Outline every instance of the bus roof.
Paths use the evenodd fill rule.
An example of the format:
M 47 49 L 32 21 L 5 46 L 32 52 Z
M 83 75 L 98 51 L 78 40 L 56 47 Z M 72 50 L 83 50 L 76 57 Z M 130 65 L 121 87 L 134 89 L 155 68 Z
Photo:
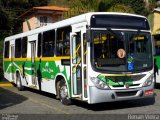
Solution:
M 90 18 L 92 15 L 101 14 L 106 14 L 106 15 L 108 14 L 113 15 L 111 14 L 116 15 L 124 15 L 133 16 L 137 17 L 146 18 L 146 17 L 139 15 L 126 13 L 114 12 L 91 12 L 87 13 L 80 15 L 70 18 L 60 21 L 53 23 L 49 25 L 45 26 L 32 30 L 22 33 L 18 34 L 8 37 L 5 38 L 5 41 L 8 41 L 23 37 L 28 36 L 35 34 L 37 34 L 45 31 L 59 28 L 71 25 L 78 23 L 85 22 L 87 22 L 87 25 L 90 25 Z

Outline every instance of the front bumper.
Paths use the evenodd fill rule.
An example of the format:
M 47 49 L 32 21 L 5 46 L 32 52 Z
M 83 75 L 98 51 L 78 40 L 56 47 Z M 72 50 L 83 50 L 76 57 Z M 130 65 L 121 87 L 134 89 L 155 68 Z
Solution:
M 151 92 L 154 88 L 154 84 L 153 84 L 150 86 L 137 88 L 118 90 L 102 90 L 97 88 L 93 86 L 90 86 L 89 88 L 90 98 L 88 102 L 90 104 L 99 103 L 106 102 L 117 101 L 128 100 L 137 99 L 149 97 L 153 97 L 153 93 L 149 94 L 145 94 L 145 91 L 150 91 L 151 89 Z

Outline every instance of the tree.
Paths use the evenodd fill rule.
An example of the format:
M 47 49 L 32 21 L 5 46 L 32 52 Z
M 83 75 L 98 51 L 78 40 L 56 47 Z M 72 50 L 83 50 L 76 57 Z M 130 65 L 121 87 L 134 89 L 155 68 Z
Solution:
M 9 35 L 20 33 L 22 30 L 22 21 L 21 19 L 17 19 L 20 14 L 21 16 L 21 14 L 34 6 L 36 6 L 47 5 L 47 4 L 49 0 L 0 0 L 0 7 L 3 12 L 4 10 L 4 12 L 7 16 L 6 20 L 4 21 L 7 21 L 7 24 L 9 28 L 9 32 L 7 30 L 7 33 L 10 33 Z M 5 25 L 5 22 L 2 23 Z M 0 13 L 1 15 L 4 13 Z M 5 28 L 7 27 L 2 27 Z
M 129 5 L 130 3 L 131 8 L 132 7 L 136 14 L 138 14 L 146 16 L 149 14 L 149 10 L 148 12 L 147 8 L 145 8 L 145 4 L 143 0 L 130 0 Z
M 0 37 L 0 41 L 7 35 L 10 28 L 9 25 L 8 16 L 0 7 L 0 34 L 1 32 Z
M 50 0 L 28 0 L 28 2 L 26 6 L 30 8 L 36 6 L 46 6 Z
M 151 31 L 153 31 L 154 17 L 154 14 L 152 13 L 151 12 L 148 16 L 149 23 L 150 25 Z
M 133 9 L 129 6 L 127 6 L 123 4 L 116 4 L 114 5 L 107 10 L 109 12 L 120 12 L 131 13 L 135 13 Z
M 65 7 L 69 7 L 70 9 L 70 10 L 66 15 L 65 13 L 65 18 L 71 17 L 77 15 L 87 12 L 94 11 L 96 12 L 101 11 L 111 11 L 122 12 L 133 13 L 142 15 L 147 16 L 149 14 L 149 10 L 147 9 L 145 5 L 144 0 L 74 0 L 76 1 L 70 0 L 50 0 L 49 5 L 59 5 Z M 156 1 L 154 0 L 149 0 L 152 1 Z
M 123 5 L 130 7 L 128 8 L 132 8 L 132 10 L 133 10 L 135 14 L 139 14 L 142 15 L 147 16 L 149 13 L 147 9 L 146 7 L 145 9 L 145 5 L 144 0 L 114 0 L 113 2 L 117 4 L 125 4 Z
M 158 0 L 149 0 L 149 2 L 147 6 L 149 11 L 154 11 L 152 10 L 158 6 L 157 1 Z
M 98 10 L 103 12 L 104 11 L 105 11 L 111 7 L 113 6 L 114 2 L 113 0 L 101 0 L 100 4 L 99 2 L 99 6 Z
M 0 0 L 0 66 L 3 66 L 2 65 L 2 61 L 3 41 L 5 37 L 15 34 L 19 33 L 23 30 L 21 30 L 22 23 L 21 19 L 17 19 L 19 15 L 31 8 L 31 7 L 36 6 L 47 5 L 48 1 L 49 0 Z M 0 67 L 0 72 L 2 68 Z

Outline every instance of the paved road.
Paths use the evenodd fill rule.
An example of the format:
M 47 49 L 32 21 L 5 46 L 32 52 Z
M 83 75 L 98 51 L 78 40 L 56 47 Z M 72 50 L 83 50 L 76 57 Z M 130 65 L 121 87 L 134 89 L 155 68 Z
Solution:
M 129 101 L 114 102 L 106 103 L 102 103 L 98 104 L 90 105 L 89 104 L 77 101 L 74 101 L 72 105 L 68 106 L 65 106 L 61 104 L 59 100 L 56 100 L 54 95 L 33 90 L 29 89 L 28 89 L 24 91 L 18 91 L 16 87 L 9 87 L 7 86 L 3 87 L 1 85 L 0 90 L 0 114 L 51 114 L 56 114 L 54 115 L 61 114 L 69 114 L 73 115 L 81 114 L 85 115 L 90 114 L 118 114 L 160 114 L 160 89 L 155 89 L 155 99 L 148 99 Z

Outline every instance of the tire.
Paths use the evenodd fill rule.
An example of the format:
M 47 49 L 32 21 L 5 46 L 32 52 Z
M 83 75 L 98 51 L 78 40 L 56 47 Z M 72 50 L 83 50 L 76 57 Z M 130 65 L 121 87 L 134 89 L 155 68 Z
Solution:
M 59 94 L 59 90 L 60 82 L 59 80 L 56 84 L 56 93 L 57 91 L 56 99 L 60 99 Z
M 67 86 L 65 82 L 65 80 L 61 80 L 59 84 L 58 92 L 59 96 L 59 98 L 62 104 L 66 105 L 70 105 L 72 103 L 71 100 L 68 95 L 68 91 Z
M 19 76 L 19 73 L 17 73 L 16 78 L 16 82 L 17 88 L 19 91 L 23 91 L 24 90 L 24 86 L 22 86 L 20 74 Z

